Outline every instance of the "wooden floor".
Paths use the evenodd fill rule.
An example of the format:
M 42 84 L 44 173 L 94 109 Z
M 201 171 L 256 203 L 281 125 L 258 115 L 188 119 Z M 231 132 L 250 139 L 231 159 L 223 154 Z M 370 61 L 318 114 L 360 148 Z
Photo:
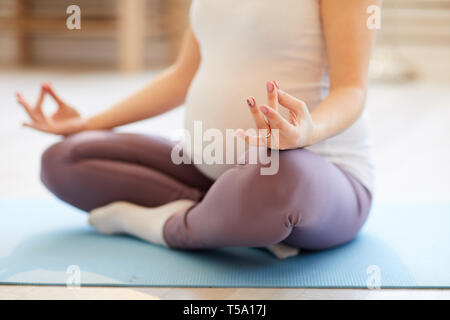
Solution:
M 450 136 L 450 110 L 449 106 L 450 96 L 449 84 L 414 83 L 410 84 L 373 84 L 369 93 L 367 110 L 371 120 L 375 164 L 377 168 L 376 201 L 430 201 L 435 202 L 450 201 L 450 149 L 448 143 Z M 57 138 L 23 129 L 20 125 L 26 118 L 15 102 L 13 94 L 19 90 L 32 100 L 37 98 L 39 81 L 51 79 L 56 88 L 68 102 L 79 108 L 83 114 L 90 114 L 105 108 L 147 82 L 152 74 L 143 74 L 132 76 L 122 76 L 107 73 L 91 74 L 72 74 L 33 72 L 1 72 L 0 77 L 0 145 L 2 152 L 0 159 L 0 196 L 45 197 L 50 196 L 38 181 L 39 157 L 46 146 L 54 142 Z M 2 285 L 0 289 L 0 299 L 191 299 L 398 299 L 450 299 L 450 290 L 377 290 L 333 289 L 224 289 L 174 288 L 125 288 L 95 287 L 72 289 L 63 287 Z M 182 109 L 153 120 L 126 127 L 122 130 L 170 135 L 172 128 L 182 126 Z
M 382 289 L 378 290 L 360 289 L 261 289 L 241 288 L 237 289 L 231 288 L 117 288 L 104 287 L 80 288 L 29 286 L 18 286 L 2 285 L 0 289 L 0 299 L 122 299 L 145 300 L 158 300 L 162 299 L 181 300 L 207 299 L 212 300 L 274 300 L 281 299 L 294 300 L 298 299 L 309 300 L 324 299 L 328 300 L 343 299 L 368 299 L 372 300 L 397 299 L 446 300 L 450 299 L 450 290 L 443 290 L 429 289 L 425 290 L 409 289 Z

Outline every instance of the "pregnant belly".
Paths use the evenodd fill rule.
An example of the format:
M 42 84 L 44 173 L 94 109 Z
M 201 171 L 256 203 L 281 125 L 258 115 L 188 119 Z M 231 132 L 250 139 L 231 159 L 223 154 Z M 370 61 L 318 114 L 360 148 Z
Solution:
M 186 101 L 185 120 L 186 138 L 187 142 L 185 148 L 196 166 L 200 171 L 212 179 L 216 179 L 223 173 L 234 166 L 239 158 L 246 150 L 245 145 L 241 139 L 237 139 L 233 133 L 235 129 L 241 128 L 245 130 L 255 127 L 253 119 L 246 103 L 246 98 L 250 95 L 256 95 L 255 90 L 251 85 L 236 83 L 223 76 L 213 76 L 205 73 L 201 73 L 196 76 L 192 84 Z
M 231 99 L 227 99 L 227 104 L 219 103 L 214 103 L 214 97 L 203 97 L 200 99 L 193 99 L 186 105 L 185 120 L 185 130 L 186 128 L 185 144 L 188 148 L 187 153 L 194 162 L 197 168 L 208 177 L 215 180 L 223 173 L 234 166 L 239 158 L 246 150 L 245 143 L 234 135 L 234 130 L 239 128 L 248 129 L 253 127 L 253 121 L 249 112 L 244 106 L 237 108 L 232 105 Z
M 254 96 L 258 104 L 267 104 L 267 95 L 265 83 L 266 79 L 271 79 L 270 75 L 258 73 L 251 70 L 241 70 L 240 77 L 236 77 L 232 71 L 221 68 L 203 65 L 194 79 L 188 94 L 185 106 L 185 128 L 190 144 L 188 153 L 191 157 L 200 159 L 204 154 L 210 152 L 208 148 L 213 140 L 222 139 L 221 143 L 215 145 L 221 145 L 221 154 L 223 159 L 222 163 L 207 163 L 200 161 L 196 165 L 202 172 L 211 178 L 215 179 L 234 165 L 246 150 L 245 145 L 242 140 L 235 137 L 230 137 L 230 131 L 237 129 L 246 129 L 256 128 L 254 121 L 246 101 L 247 97 Z M 286 116 L 287 110 L 282 108 L 281 113 Z M 288 83 L 287 79 L 282 79 L 284 83 Z M 245 147 L 241 147 L 238 141 Z

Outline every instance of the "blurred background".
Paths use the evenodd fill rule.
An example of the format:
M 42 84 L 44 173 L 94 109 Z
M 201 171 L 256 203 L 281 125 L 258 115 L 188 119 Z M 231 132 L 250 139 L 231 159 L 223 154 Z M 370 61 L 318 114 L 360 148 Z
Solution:
M 36 102 L 40 83 L 49 80 L 64 99 L 84 114 L 89 115 L 106 108 L 144 85 L 159 71 L 173 62 L 179 49 L 183 31 L 188 23 L 190 0 L 0 0 L 0 151 L 0 196 L 40 197 L 49 195 L 39 182 L 39 156 L 46 147 L 59 138 L 22 128 L 20 124 L 28 118 L 16 103 L 14 93 L 19 90 L 31 102 Z M 377 171 L 376 197 L 377 201 L 450 201 L 450 0 L 389 0 L 383 2 L 382 21 L 371 65 L 367 110 L 371 124 L 374 158 Z M 121 128 L 120 130 L 170 135 L 173 130 L 182 125 L 183 108 L 179 108 L 160 117 Z M 67 7 L 74 4 L 81 8 L 81 30 L 66 29 Z M 49 101 L 45 108 L 55 108 Z

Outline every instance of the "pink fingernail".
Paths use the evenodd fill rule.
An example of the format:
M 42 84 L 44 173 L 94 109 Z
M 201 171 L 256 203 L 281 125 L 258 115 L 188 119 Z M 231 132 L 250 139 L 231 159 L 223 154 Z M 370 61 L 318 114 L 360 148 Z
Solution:
M 273 92 L 274 88 L 274 86 L 272 82 L 267 82 L 266 84 L 268 92 L 271 93 Z
M 261 106 L 260 109 L 263 114 L 267 114 L 268 112 L 268 111 L 267 107 L 263 106 Z
M 280 89 L 278 82 L 274 80 L 273 82 L 277 89 Z
M 247 97 L 247 104 L 250 106 L 248 107 L 253 107 L 255 104 L 254 98 L 253 97 L 249 97 L 248 99 Z

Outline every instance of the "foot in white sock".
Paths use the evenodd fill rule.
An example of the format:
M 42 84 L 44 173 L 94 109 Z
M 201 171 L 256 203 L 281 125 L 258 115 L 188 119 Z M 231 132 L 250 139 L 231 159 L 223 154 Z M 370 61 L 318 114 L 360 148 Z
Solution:
M 143 207 L 127 202 L 115 202 L 100 208 L 95 209 L 90 212 L 89 223 L 99 232 L 103 234 L 113 234 L 126 233 L 156 244 L 167 246 L 163 237 L 163 227 L 168 218 L 177 212 L 187 209 L 196 203 L 193 201 L 184 199 L 171 202 L 162 206 L 154 208 Z

